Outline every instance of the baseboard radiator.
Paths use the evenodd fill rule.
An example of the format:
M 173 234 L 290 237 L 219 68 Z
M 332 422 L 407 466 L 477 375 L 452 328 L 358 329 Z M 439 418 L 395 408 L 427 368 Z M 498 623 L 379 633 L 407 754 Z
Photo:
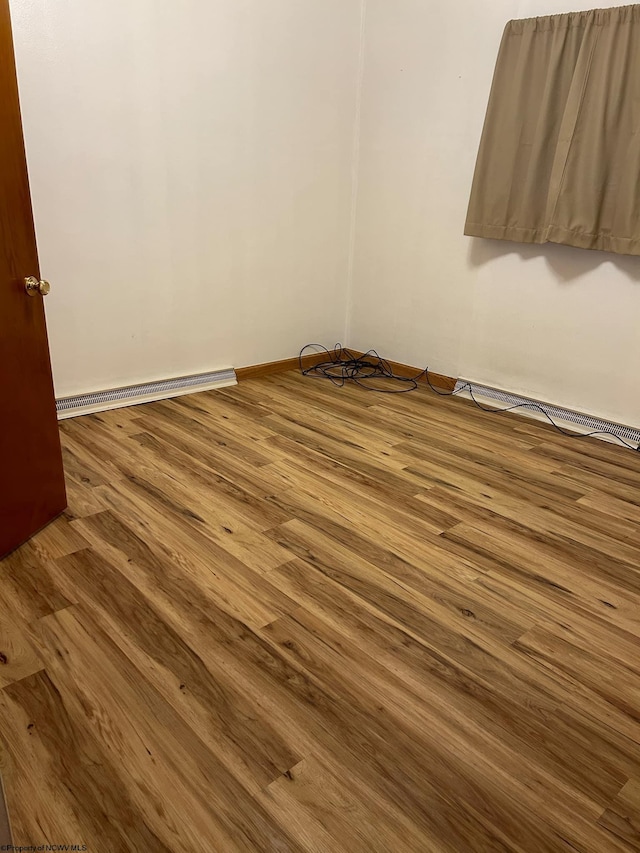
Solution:
M 463 379 L 458 379 L 454 391 L 465 398 L 470 396 L 465 389 L 470 386 L 474 396 L 480 402 L 495 406 L 496 409 L 520 406 L 514 413 L 524 415 L 533 419 L 548 423 L 547 418 L 535 407 L 541 407 L 561 428 L 584 434 L 585 433 L 605 431 L 619 437 L 626 441 L 640 445 L 640 429 L 606 421 L 592 416 L 548 404 L 482 385 L 468 382 Z M 601 434 L 593 437 L 616 442 L 612 435 Z
M 56 400 L 56 407 L 59 420 L 72 417 L 170 398 L 197 392 L 236 385 L 237 380 L 234 368 L 225 368 L 216 371 L 112 389 L 63 398 Z

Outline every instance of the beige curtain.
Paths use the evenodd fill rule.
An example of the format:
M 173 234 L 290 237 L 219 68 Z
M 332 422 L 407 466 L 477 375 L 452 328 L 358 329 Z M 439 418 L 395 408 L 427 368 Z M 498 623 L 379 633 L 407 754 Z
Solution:
M 537 243 L 552 242 L 640 256 L 640 4 L 609 9 L 512 21 L 505 28 L 497 62 L 476 168 L 465 230 L 466 235 Z

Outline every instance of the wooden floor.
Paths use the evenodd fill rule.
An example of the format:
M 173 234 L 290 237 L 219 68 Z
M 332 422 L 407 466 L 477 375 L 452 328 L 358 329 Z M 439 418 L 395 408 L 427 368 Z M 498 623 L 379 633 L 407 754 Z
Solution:
M 426 390 L 398 396 L 369 393 L 291 374 L 244 382 L 239 387 L 63 422 L 62 429 L 70 502 L 67 514 L 0 565 L 0 762 L 16 844 L 85 844 L 91 853 L 186 851 L 328 851 L 451 851 L 593 851 L 640 851 L 640 454 L 592 440 L 571 440 L 522 417 L 486 415 L 460 399 L 441 399 Z

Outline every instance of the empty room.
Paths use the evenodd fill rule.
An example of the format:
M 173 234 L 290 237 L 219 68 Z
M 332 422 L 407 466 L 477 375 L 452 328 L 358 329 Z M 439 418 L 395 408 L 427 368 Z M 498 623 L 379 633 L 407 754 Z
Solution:
M 108 853 L 629 853 L 640 848 L 640 8 L 550 0 L 0 0 L 0 850 Z

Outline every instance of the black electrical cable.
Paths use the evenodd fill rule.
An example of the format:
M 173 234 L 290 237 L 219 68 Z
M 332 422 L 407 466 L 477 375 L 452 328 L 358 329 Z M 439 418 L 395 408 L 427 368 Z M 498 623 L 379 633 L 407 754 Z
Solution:
M 634 446 L 615 433 L 609 430 L 600 430 L 587 433 L 576 433 L 564 429 L 557 424 L 542 405 L 535 403 L 522 403 L 502 409 L 484 406 L 475 398 L 472 386 L 469 382 L 452 391 L 442 391 L 435 387 L 430 380 L 428 367 L 413 377 L 405 377 L 394 374 L 389 362 L 384 359 L 373 349 L 362 355 L 358 355 L 343 347 L 338 342 L 332 351 L 319 344 L 308 344 L 301 349 L 299 356 L 299 365 L 302 375 L 328 379 L 335 385 L 342 387 L 348 382 L 352 382 L 368 391 L 383 393 L 404 393 L 415 390 L 419 387 L 419 380 L 424 377 L 429 388 L 439 396 L 454 397 L 467 390 L 472 401 L 482 411 L 493 414 L 505 413 L 521 408 L 526 408 L 541 412 L 553 427 L 560 433 L 570 438 L 585 438 L 598 435 L 611 435 L 627 448 L 640 452 L 640 445 Z M 324 351 L 328 359 L 306 368 L 302 367 L 305 350 Z M 399 387 L 376 387 L 365 383 L 381 379 L 396 383 Z
M 309 344 L 302 348 L 299 355 L 299 365 L 302 374 L 306 376 L 313 375 L 330 380 L 335 385 L 342 387 L 348 382 L 352 382 L 367 390 L 382 393 L 404 393 L 418 389 L 418 380 L 425 374 L 424 370 L 415 377 L 404 377 L 394 374 L 390 364 L 373 349 L 362 355 L 357 355 L 338 343 L 332 352 L 320 344 Z M 303 367 L 303 357 L 306 350 L 311 348 L 323 350 L 327 355 L 327 360 L 306 368 Z M 388 380 L 397 383 L 397 387 L 376 387 L 366 384 L 369 380 Z

